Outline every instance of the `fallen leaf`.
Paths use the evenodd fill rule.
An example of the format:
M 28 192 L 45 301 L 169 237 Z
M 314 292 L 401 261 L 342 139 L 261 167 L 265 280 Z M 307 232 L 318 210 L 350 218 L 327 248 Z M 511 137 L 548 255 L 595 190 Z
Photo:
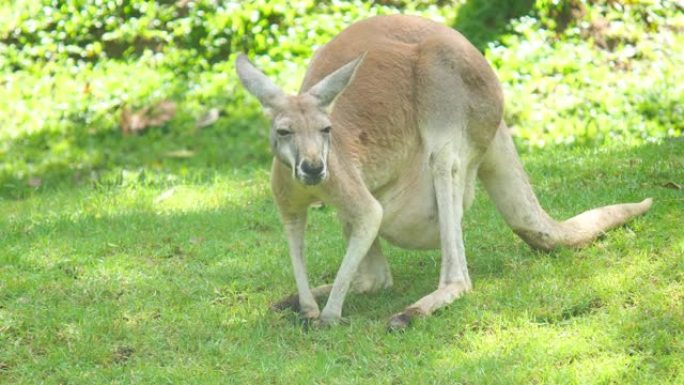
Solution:
M 196 123 L 196 128 L 203 128 L 209 126 L 217 121 L 220 115 L 220 112 L 218 108 L 212 108 L 199 118 Z
M 166 157 L 175 158 L 189 158 L 195 155 L 193 151 L 185 149 L 180 149 L 178 150 L 170 151 L 165 154 Z
M 43 182 L 41 177 L 29 177 L 27 183 L 29 187 L 31 187 L 36 188 L 41 186 Z
M 127 106 L 122 107 L 121 114 L 120 125 L 123 133 L 126 134 L 137 133 L 141 132 L 147 128 L 153 126 L 159 126 L 171 120 L 176 115 L 176 103 L 169 101 L 162 101 L 154 105 L 146 107 L 133 113 Z
M 161 101 L 152 107 L 148 115 L 148 125 L 153 126 L 160 125 L 170 120 L 175 116 L 176 112 L 176 103 L 169 101 Z
M 126 106 L 124 106 L 121 111 L 120 124 L 121 129 L 124 134 L 128 134 L 132 132 L 133 130 L 133 126 L 132 115 L 130 109 Z
M 684 186 L 680 184 L 670 181 L 662 185 L 662 187 L 680 190 L 684 189 Z
M 175 194 L 176 190 L 175 186 L 174 188 L 171 188 L 165 191 L 155 198 L 155 203 L 159 203 L 163 201 L 168 199 Z

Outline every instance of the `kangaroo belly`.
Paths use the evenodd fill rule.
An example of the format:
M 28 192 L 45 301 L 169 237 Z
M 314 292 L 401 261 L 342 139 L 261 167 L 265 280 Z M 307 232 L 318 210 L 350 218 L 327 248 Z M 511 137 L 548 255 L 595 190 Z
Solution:
M 440 241 L 438 211 L 433 186 L 428 173 L 424 172 L 412 177 L 406 177 L 377 193 L 376 197 L 383 206 L 383 219 L 380 230 L 380 235 L 391 243 L 403 248 L 414 249 L 430 249 L 439 248 Z

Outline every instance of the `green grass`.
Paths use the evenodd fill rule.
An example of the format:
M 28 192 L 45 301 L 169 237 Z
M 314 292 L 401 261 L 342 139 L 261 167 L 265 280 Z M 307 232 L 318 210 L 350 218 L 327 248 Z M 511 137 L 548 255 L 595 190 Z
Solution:
M 433 289 L 438 276 L 439 254 L 387 248 L 396 282 L 393 290 L 365 296 L 350 295 L 344 309 L 352 324 L 324 330 L 305 330 L 292 312 L 276 313 L 267 309 L 270 302 L 295 290 L 284 237 L 269 195 L 265 163 L 240 169 L 190 169 L 185 176 L 169 177 L 158 171 L 141 180 L 141 172 L 130 172 L 107 183 L 79 184 L 69 183 L 32 192 L 20 200 L 6 199 L 0 202 L 0 381 L 10 384 L 107 383 L 342 383 L 501 383 L 682 383 L 684 379 L 684 316 L 682 312 L 684 236 L 681 231 L 682 192 L 663 185 L 684 180 L 684 145 L 678 140 L 629 148 L 580 149 L 548 148 L 523 155 L 543 204 L 556 216 L 565 217 L 589 207 L 652 196 L 657 201 L 649 213 L 582 250 L 540 253 L 530 250 L 507 229 L 482 192 L 466 218 L 465 233 L 474 291 L 428 319 L 420 320 L 404 334 L 386 334 L 387 317 Z M 313 285 L 331 281 L 344 248 L 332 208 L 313 210 L 308 232 L 310 275 Z

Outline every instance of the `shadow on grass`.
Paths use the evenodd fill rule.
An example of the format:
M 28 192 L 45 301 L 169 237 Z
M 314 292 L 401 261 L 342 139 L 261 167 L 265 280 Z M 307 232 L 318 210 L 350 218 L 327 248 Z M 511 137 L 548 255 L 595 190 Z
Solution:
M 0 169 L 0 198 L 11 199 L 23 199 L 34 194 L 41 194 L 53 190 L 94 184 L 119 178 L 123 170 L 179 175 L 190 175 L 196 178 L 195 182 L 202 178 L 211 179 L 216 172 L 227 174 L 240 170 L 248 171 L 255 168 L 268 167 L 271 157 L 269 152 L 266 125 L 261 117 L 254 112 L 248 110 L 244 115 L 223 117 L 211 126 L 200 130 L 194 128 L 194 122 L 182 116 L 165 126 L 150 128 L 142 134 L 125 136 L 117 128 L 88 131 L 85 124 L 69 122 L 53 129 L 47 128 L 40 131 L 21 135 L 4 144 L 6 160 Z
M 557 219 L 564 219 L 590 208 L 608 204 L 640 200 L 649 196 L 655 197 L 656 204 L 648 216 L 664 223 L 673 220 L 671 209 L 681 206 L 682 192 L 668 187 L 668 182 L 683 183 L 684 179 L 681 163 L 684 158 L 684 146 L 683 142 L 669 141 L 659 145 L 651 144 L 632 149 L 603 151 L 555 148 L 538 149 L 523 157 L 543 206 Z M 507 264 L 521 262 L 539 254 L 529 250 L 506 226 L 481 189 L 473 209 L 467 214 L 464 226 L 470 265 L 474 274 L 492 278 L 505 274 Z M 212 184 L 211 175 L 233 175 L 237 163 L 246 163 L 239 169 L 244 173 L 252 173 L 257 169 L 266 170 L 268 154 L 261 150 L 255 154 L 242 152 L 220 151 L 227 147 L 239 148 L 243 143 L 252 146 L 249 140 L 244 140 L 245 131 L 236 132 L 223 126 L 195 134 L 190 145 L 199 150 L 197 156 L 187 160 L 163 159 L 161 167 L 173 173 L 185 169 L 194 184 Z M 120 138 L 111 134 L 102 141 L 107 150 L 118 153 L 109 164 L 116 170 L 128 168 L 145 168 L 159 161 L 159 156 L 177 145 L 175 140 L 167 138 L 157 140 L 152 136 Z M 210 224 L 217 216 L 242 217 L 247 225 L 253 221 L 258 224 L 261 214 L 238 207 L 223 207 L 217 210 L 158 216 L 148 213 L 136 214 L 130 218 L 116 219 L 121 226 L 136 222 L 135 216 L 142 215 L 141 225 L 162 229 L 173 235 L 173 223 L 199 223 L 204 216 Z M 411 258 L 425 258 L 420 252 L 407 252 L 400 257 L 401 263 L 409 263 L 412 267 L 405 271 L 399 270 L 396 275 L 411 276 L 415 269 L 435 271 L 439 256 L 434 253 L 419 263 L 409 262 Z M 68 168 L 49 171 L 42 176 L 47 180 L 63 178 L 68 181 L 56 182 L 56 188 L 66 191 L 97 188 L 101 187 L 73 183 L 68 179 L 74 177 L 75 170 Z M 270 197 L 262 196 L 255 201 L 274 218 L 275 209 Z M 48 224 L 55 229 L 74 227 L 74 223 Z M 335 274 L 337 257 L 331 256 L 335 262 L 329 265 L 327 274 Z M 37 190 L 41 194 L 51 194 L 50 184 Z M 230 226 L 223 226 L 219 234 L 233 234 Z M 259 135 L 254 135 L 253 141 L 267 142 Z M 182 178 L 180 182 L 159 181 L 164 185 L 185 182 Z M 116 187 L 119 182 L 115 181 L 104 188 Z M 137 244 L 135 238 L 122 243 Z M 59 239 L 69 240 L 68 236 L 60 235 Z M 586 207 L 586 202 L 596 202 L 590 207 Z M 85 232 L 89 222 L 78 232 Z M 393 247 L 390 252 L 403 253 Z M 77 141 L 76 147 L 87 142 Z M 148 145 L 156 146 L 151 152 Z M 337 230 L 336 223 L 331 229 Z

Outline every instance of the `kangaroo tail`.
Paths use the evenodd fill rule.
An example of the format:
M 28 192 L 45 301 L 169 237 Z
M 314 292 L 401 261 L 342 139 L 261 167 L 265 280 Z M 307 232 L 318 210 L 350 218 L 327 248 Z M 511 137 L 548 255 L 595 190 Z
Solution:
M 625 223 L 634 217 L 645 213 L 652 206 L 652 199 L 648 198 L 639 203 L 618 204 L 592 209 L 562 222 L 555 221 L 544 211 L 535 195 L 524 171 L 507 127 L 502 123 L 487 153 L 479 170 L 478 175 L 486 190 L 505 220 L 515 233 L 533 248 L 547 250 L 560 246 L 582 247 L 588 244 L 608 230 Z

